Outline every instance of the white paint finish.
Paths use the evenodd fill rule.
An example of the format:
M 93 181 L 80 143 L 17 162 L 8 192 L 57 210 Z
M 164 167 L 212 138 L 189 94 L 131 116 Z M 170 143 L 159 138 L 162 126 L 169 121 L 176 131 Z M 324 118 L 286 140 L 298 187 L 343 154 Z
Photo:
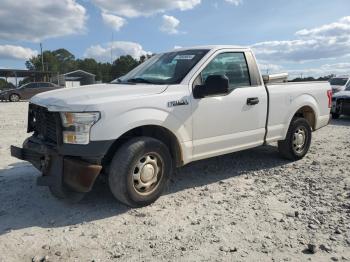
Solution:
M 315 114 L 316 120 L 316 130 L 324 125 L 324 123 L 320 123 L 320 118 L 325 117 L 329 117 L 330 110 L 328 107 L 328 101 L 327 90 L 331 90 L 328 82 L 316 82 L 314 83 L 292 83 L 284 84 L 268 85 L 268 88 L 270 96 L 270 109 L 267 140 L 270 142 L 275 141 L 277 137 L 279 140 L 284 139 L 288 130 L 292 118 L 299 109 L 305 106 L 312 108 Z
M 318 119 L 316 126 L 316 130 L 317 130 L 328 125 L 330 120 L 330 116 L 328 115 L 323 115 L 325 116 L 320 116 Z
M 121 102 L 126 102 L 130 106 L 134 106 L 135 98 L 139 99 L 161 93 L 167 89 L 168 85 L 150 85 L 106 84 L 98 84 L 94 85 L 82 86 L 78 88 L 66 89 L 60 89 L 39 94 L 33 97 L 30 102 L 47 107 L 51 111 L 92 111 L 96 110 L 105 113 L 103 109 L 105 104 L 117 104 Z
M 31 102 L 46 107 L 51 111 L 69 111 L 73 112 L 96 111 L 101 112 L 101 119 L 91 128 L 91 140 L 96 141 L 117 139 L 126 132 L 134 128 L 145 125 L 156 125 L 166 128 L 176 136 L 181 148 L 183 160 L 185 164 L 193 161 L 262 145 L 265 132 L 265 125 L 267 110 L 267 95 L 263 86 L 238 88 L 226 96 L 210 97 L 197 100 L 192 97 L 192 85 L 195 78 L 208 63 L 220 52 L 239 52 L 250 51 L 246 48 L 229 46 L 199 47 L 211 49 L 207 54 L 190 72 L 183 80 L 180 85 L 158 85 L 138 84 L 134 85 L 108 84 L 101 84 L 70 89 L 64 89 L 43 93 L 32 98 Z M 305 105 L 312 108 L 316 115 L 316 129 L 328 124 L 329 114 L 327 91 L 331 87 L 326 83 L 281 84 L 268 86 L 270 94 L 270 113 L 268 127 L 267 142 L 274 142 L 285 137 L 290 121 L 297 110 Z M 260 101 L 258 105 L 250 106 L 245 104 L 249 97 L 258 97 Z M 186 100 L 190 104 L 169 107 L 168 102 Z
M 267 96 L 264 87 L 260 86 L 256 87 L 250 87 L 238 88 L 232 91 L 229 95 L 216 97 L 209 97 L 201 99 L 193 99 L 193 134 L 194 158 L 205 153 L 212 154 L 212 152 L 226 152 L 228 148 L 234 148 L 241 145 L 248 144 L 263 144 L 267 109 Z M 247 105 L 247 99 L 251 97 L 258 97 L 260 101 L 258 105 Z
M 134 128 L 145 125 L 156 125 L 164 127 L 168 129 L 175 134 L 180 142 L 190 141 L 192 137 L 191 108 L 189 105 L 170 107 L 168 107 L 168 102 L 184 99 L 188 100 L 188 96 L 186 96 L 187 86 L 177 85 L 173 85 L 168 88 L 166 92 L 158 94 L 153 94 L 146 96 L 136 96 L 132 98 L 124 99 L 114 102 L 108 102 L 100 105 L 104 110 L 98 110 L 103 112 L 101 120 L 94 125 L 91 131 L 91 139 L 95 141 L 115 139 L 126 132 Z
M 250 130 L 245 132 L 233 133 L 217 137 L 212 137 L 207 139 L 197 140 L 193 141 L 194 153 L 192 159 L 193 161 L 207 158 L 238 151 L 259 146 L 263 145 L 263 138 L 265 131 L 265 127 L 260 129 Z

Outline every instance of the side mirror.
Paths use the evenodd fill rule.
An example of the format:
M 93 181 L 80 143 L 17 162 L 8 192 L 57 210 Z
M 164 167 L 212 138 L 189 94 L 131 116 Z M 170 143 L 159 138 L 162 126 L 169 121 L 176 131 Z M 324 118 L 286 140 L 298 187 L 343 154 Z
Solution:
M 220 95 L 224 95 L 229 93 L 229 79 L 224 75 L 209 75 L 206 80 L 204 84 L 205 85 L 199 85 L 195 86 L 193 92 L 194 98 L 203 98 L 207 96 Z

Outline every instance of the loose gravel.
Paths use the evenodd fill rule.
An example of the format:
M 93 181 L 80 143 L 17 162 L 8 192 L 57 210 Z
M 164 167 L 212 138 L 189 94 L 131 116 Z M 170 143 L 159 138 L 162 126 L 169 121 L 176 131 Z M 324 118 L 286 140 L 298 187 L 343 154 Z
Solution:
M 104 182 L 100 181 L 82 202 L 70 206 L 53 198 L 46 187 L 36 187 L 36 178 L 40 173 L 28 163 L 10 157 L 9 145 L 21 145 L 26 136 L 27 103 L 0 103 L 0 261 L 184 261 L 350 261 L 350 118 L 342 118 L 314 133 L 310 152 L 304 159 L 296 162 L 288 162 L 280 157 L 275 146 L 267 146 L 196 162 L 177 170 L 170 182 L 167 192 L 153 205 L 138 209 L 130 209 L 115 201 Z

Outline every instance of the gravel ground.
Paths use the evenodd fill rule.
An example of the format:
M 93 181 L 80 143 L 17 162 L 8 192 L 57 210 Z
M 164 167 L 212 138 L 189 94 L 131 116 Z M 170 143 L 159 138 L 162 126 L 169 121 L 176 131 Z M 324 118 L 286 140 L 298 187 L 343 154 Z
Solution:
M 19 161 L 9 156 L 10 144 L 21 145 L 25 137 L 27 103 L 18 103 L 0 103 L 0 261 L 173 261 L 343 261 L 350 259 L 350 118 L 343 118 L 314 133 L 311 150 L 303 160 L 292 163 L 280 158 L 275 146 L 267 146 L 197 162 L 177 170 L 166 193 L 153 205 L 139 209 L 130 209 L 116 202 L 103 182 L 99 182 L 81 203 L 73 205 L 64 204 L 51 196 L 47 188 L 35 186 L 38 173 L 29 163 Z

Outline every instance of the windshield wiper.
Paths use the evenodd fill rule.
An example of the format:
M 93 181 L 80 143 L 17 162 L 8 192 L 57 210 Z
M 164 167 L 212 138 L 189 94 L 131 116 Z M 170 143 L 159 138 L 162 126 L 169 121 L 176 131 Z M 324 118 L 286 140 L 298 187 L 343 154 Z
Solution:
M 143 78 L 130 78 L 132 79 L 128 79 L 127 82 L 136 83 L 145 83 L 152 84 L 154 83 L 150 81 Z

